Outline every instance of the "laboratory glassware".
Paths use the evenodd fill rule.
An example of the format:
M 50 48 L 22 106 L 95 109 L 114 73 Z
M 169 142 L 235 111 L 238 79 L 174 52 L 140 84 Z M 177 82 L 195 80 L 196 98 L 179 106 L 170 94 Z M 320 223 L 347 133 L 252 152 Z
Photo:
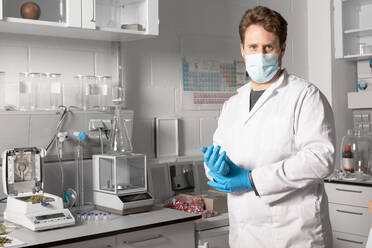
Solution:
M 63 104 L 63 89 L 61 79 L 61 74 L 57 73 L 51 73 L 49 74 L 48 75 L 48 79 L 50 87 L 50 108 L 53 110 L 58 109 L 59 106 Z
M 19 109 L 22 110 L 34 110 L 36 102 L 35 101 L 35 89 L 33 89 L 29 75 L 31 74 L 27 72 L 22 72 L 20 73 L 19 74 Z
M 112 77 L 108 76 L 97 76 L 97 78 L 99 89 L 99 96 L 98 103 L 100 110 L 107 110 L 109 103 L 109 89 L 111 89 L 112 83 Z
M 367 133 L 363 133 L 358 129 L 354 131 L 354 142 L 352 145 L 352 150 L 354 157 L 354 168 L 357 169 L 358 167 L 358 161 L 361 161 L 363 170 L 366 171 L 368 159 L 369 157 L 369 153 L 371 149 L 371 137 Z
M 352 129 L 348 129 L 346 135 L 342 137 L 342 139 L 340 149 L 340 153 L 341 157 L 340 164 L 339 168 L 335 167 L 336 171 L 336 176 L 339 178 L 343 178 L 345 171 L 345 169 L 352 171 L 354 167 L 354 159 L 350 159 L 347 153 L 344 157 L 344 153 L 346 149 L 347 152 L 350 147 L 351 154 L 351 148 L 354 141 L 354 134 Z M 352 156 L 353 158 L 353 153 Z
M 83 109 L 86 110 L 92 109 L 98 106 L 99 91 L 99 87 L 98 85 L 96 76 L 86 75 L 88 76 L 82 76 L 83 94 L 82 98 L 83 100 Z
M 131 142 L 128 132 L 130 121 L 125 119 L 121 112 L 121 107 L 124 102 L 124 97 L 125 93 L 124 88 L 119 86 L 115 86 L 112 93 L 113 95 L 113 102 L 115 105 L 115 113 L 114 117 L 113 126 L 110 136 L 110 144 L 109 153 L 128 153 L 132 152 L 133 148 Z
M 79 144 L 74 147 L 75 157 L 75 190 L 77 194 L 77 197 L 76 206 L 80 208 L 84 206 L 84 175 L 83 156 L 83 148 L 79 140 Z
M 4 109 L 5 101 L 5 72 L 0 72 L 0 110 L 3 110 Z
M 30 80 L 32 89 L 32 98 L 34 98 L 35 105 L 35 109 L 42 110 L 46 110 L 50 109 L 50 87 L 46 73 L 30 73 L 28 76 Z

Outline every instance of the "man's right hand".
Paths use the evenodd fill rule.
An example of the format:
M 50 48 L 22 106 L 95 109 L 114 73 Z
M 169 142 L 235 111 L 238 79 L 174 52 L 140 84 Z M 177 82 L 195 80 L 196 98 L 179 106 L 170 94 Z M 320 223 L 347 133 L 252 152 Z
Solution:
M 213 145 L 212 145 L 207 148 L 202 146 L 201 150 L 204 154 L 204 161 L 207 167 L 214 173 L 224 176 L 228 175 L 230 171 L 230 167 L 229 166 L 226 162 L 225 160 L 226 156 L 226 152 L 224 151 L 220 154 L 219 154 L 221 147 L 219 146 L 214 147 Z

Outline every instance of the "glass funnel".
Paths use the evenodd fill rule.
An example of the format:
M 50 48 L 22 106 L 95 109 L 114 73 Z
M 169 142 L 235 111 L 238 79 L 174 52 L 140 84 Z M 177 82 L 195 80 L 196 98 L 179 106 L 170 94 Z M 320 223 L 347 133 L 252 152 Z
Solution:
M 121 107 L 125 101 L 124 92 L 124 88 L 119 86 L 114 86 L 112 94 L 113 98 L 113 103 L 115 106 L 115 112 L 113 124 L 113 128 L 110 137 L 110 145 L 109 152 L 114 154 L 121 153 L 131 153 L 133 150 L 131 142 L 128 131 L 128 125 L 130 120 L 125 119 L 121 112 Z

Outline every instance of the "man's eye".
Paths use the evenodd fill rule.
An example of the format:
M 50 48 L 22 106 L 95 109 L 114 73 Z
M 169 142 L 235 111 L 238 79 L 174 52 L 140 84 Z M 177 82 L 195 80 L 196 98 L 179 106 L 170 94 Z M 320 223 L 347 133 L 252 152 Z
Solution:
M 255 45 L 251 45 L 248 47 L 252 50 L 256 50 L 257 48 L 257 46 Z
M 266 48 L 267 51 L 272 51 L 273 49 L 274 48 L 270 45 L 266 46 Z

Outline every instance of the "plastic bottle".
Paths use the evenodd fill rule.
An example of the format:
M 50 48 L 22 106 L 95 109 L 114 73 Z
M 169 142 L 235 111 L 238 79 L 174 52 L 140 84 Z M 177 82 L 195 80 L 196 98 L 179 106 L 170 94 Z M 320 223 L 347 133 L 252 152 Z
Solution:
M 354 161 L 353 154 L 351 150 L 351 146 L 349 145 L 345 145 L 344 147 L 344 151 L 342 153 L 342 160 L 343 168 L 345 171 L 352 172 L 354 171 Z
M 345 149 L 345 146 L 350 146 L 351 149 L 353 143 L 355 139 L 354 137 L 354 133 L 352 129 L 348 129 L 346 135 L 342 137 L 342 139 L 340 147 L 340 154 L 339 152 L 341 159 L 339 168 L 335 167 L 335 173 L 337 177 L 342 178 L 344 175 L 344 166 L 343 157 L 343 153 Z

